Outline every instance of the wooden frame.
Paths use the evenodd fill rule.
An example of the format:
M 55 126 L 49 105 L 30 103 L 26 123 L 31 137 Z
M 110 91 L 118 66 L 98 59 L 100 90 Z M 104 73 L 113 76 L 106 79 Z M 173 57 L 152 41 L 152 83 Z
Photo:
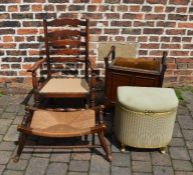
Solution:
M 89 106 L 94 106 L 95 96 L 95 91 L 96 77 L 94 68 L 93 63 L 89 57 L 89 20 L 67 19 L 55 19 L 50 21 L 45 20 L 43 21 L 44 33 L 44 38 L 43 38 L 45 45 L 45 53 L 46 57 L 38 61 L 29 69 L 27 71 L 32 73 L 32 80 L 33 90 L 34 96 L 35 106 L 39 106 L 40 99 L 45 97 L 48 98 L 84 98 L 90 100 Z M 84 79 L 85 79 L 89 87 L 89 93 L 69 93 L 71 92 L 58 94 L 56 93 L 41 93 L 41 89 L 53 78 L 53 72 L 52 67 L 53 63 L 60 63 L 62 64 L 67 62 L 76 63 L 81 63 L 85 65 L 85 75 Z M 41 82 L 37 75 L 37 69 L 41 69 L 46 66 L 46 78 L 44 78 Z M 64 28 L 64 29 L 59 27 L 66 27 L 66 26 L 74 28 L 76 27 L 80 27 L 80 31 L 78 30 L 72 30 Z M 50 27 L 56 29 L 58 29 L 54 31 L 50 31 Z M 84 38 L 84 41 L 80 40 Z

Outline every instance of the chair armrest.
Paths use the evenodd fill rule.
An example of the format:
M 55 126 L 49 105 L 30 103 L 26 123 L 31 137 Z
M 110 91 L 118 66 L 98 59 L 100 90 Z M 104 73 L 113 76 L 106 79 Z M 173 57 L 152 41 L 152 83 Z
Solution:
M 36 62 L 31 68 L 26 71 L 28 72 L 33 72 L 37 70 L 42 64 L 43 63 L 47 60 L 46 59 L 47 58 L 42 59 Z

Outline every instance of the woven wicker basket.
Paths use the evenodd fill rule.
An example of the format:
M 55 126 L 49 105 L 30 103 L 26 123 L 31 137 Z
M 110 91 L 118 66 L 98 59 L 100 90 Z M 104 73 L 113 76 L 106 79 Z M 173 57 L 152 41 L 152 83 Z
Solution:
M 175 121 L 177 108 L 174 110 L 167 112 L 158 113 L 146 112 L 138 112 L 129 110 L 124 107 L 120 106 L 122 105 L 118 103 L 116 105 L 116 111 L 114 123 L 114 128 L 115 134 L 118 140 L 123 144 L 134 147 L 141 148 L 158 148 L 165 147 L 168 145 L 171 140 Z

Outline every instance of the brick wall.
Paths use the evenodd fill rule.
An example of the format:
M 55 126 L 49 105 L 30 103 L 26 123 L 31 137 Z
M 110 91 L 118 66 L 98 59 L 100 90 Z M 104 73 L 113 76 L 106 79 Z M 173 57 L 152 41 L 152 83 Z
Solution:
M 138 53 L 138 57 L 160 57 L 163 50 L 169 50 L 168 69 L 165 78 L 165 85 L 179 85 L 186 84 L 193 85 L 193 41 L 192 37 L 193 33 L 193 0 L 1 0 L 0 4 L 0 74 L 1 80 L 8 78 L 12 78 L 21 81 L 30 75 L 25 71 L 35 60 L 39 59 L 40 53 L 42 46 L 38 39 L 42 32 L 42 18 L 46 15 L 47 19 L 62 17 L 90 18 L 91 22 L 91 34 L 90 53 L 93 58 L 97 58 L 98 52 L 98 46 L 100 42 L 112 41 L 127 42 L 135 42 L 139 44 Z M 101 71 L 100 75 L 105 72 Z

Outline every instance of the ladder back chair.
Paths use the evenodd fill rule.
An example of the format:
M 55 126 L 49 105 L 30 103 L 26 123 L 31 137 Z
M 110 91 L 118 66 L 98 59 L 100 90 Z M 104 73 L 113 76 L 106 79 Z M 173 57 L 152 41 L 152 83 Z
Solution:
M 86 101 L 92 106 L 94 106 L 95 90 L 95 73 L 93 63 L 89 56 L 89 20 L 69 19 L 63 18 L 65 19 L 56 19 L 49 21 L 43 20 L 44 33 L 45 53 L 45 58 L 38 61 L 27 71 L 32 73 L 32 82 L 34 95 L 35 105 L 38 106 L 41 98 L 81 98 L 90 99 L 90 102 Z M 85 75 L 81 78 L 77 76 L 78 69 L 82 67 L 84 69 L 83 71 Z M 37 76 L 37 72 L 40 68 L 40 77 Z

